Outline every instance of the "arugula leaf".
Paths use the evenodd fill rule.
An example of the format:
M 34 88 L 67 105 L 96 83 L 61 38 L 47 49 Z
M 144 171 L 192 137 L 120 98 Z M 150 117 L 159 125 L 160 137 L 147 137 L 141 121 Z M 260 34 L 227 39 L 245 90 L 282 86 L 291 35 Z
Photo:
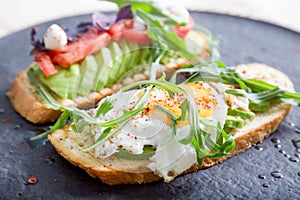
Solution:
M 161 111 L 171 118 L 171 120 L 172 120 L 176 121 L 177 119 L 177 117 L 165 107 L 159 105 L 155 105 L 155 108 L 159 109 Z
M 41 134 L 38 135 L 31 138 L 30 139 L 31 141 L 41 139 L 45 137 L 49 134 L 53 133 L 55 131 L 64 127 L 67 121 L 70 116 L 70 113 L 66 111 L 62 113 L 59 118 L 54 125 L 50 127 L 50 129 Z
M 139 107 L 135 109 L 133 109 L 129 111 L 123 112 L 125 113 L 121 116 L 115 119 L 111 120 L 107 122 L 98 122 L 97 124 L 102 127 L 112 127 L 116 126 L 122 122 L 131 118 L 135 116 L 139 113 L 145 108 L 143 107 Z
M 100 136 L 96 139 L 94 143 L 96 144 L 100 142 L 106 137 L 107 137 L 110 132 L 111 132 L 112 128 L 113 127 L 109 127 L 107 128 L 106 128 Z
M 96 115 L 96 117 L 103 116 L 112 109 L 113 109 L 113 105 L 109 97 L 107 97 L 98 109 Z
M 72 120 L 71 127 L 73 132 L 82 132 L 84 129 L 89 123 L 88 122 L 84 120 L 85 119 L 77 115 L 72 115 L 70 116 L 71 122 Z
M 178 131 L 179 131 L 178 128 L 177 122 L 178 118 L 171 112 L 166 108 L 162 106 L 158 105 L 155 105 L 155 108 L 159 109 L 161 111 L 166 114 L 166 115 L 170 117 L 172 124 L 172 131 L 174 135 L 177 135 Z
M 253 91 L 259 92 L 269 90 L 271 90 L 276 88 L 279 87 L 268 83 L 261 80 L 250 79 L 246 79 L 245 81 L 244 79 L 245 84 L 249 87 L 251 87 Z M 299 93 L 295 93 L 283 90 L 281 91 L 285 91 L 284 92 L 281 97 L 282 98 L 293 99 L 298 101 L 299 103 L 300 99 L 300 95 Z
M 28 70 L 27 74 L 30 80 L 33 84 L 35 86 L 36 92 L 44 101 L 45 106 L 52 109 L 56 110 L 60 110 L 64 108 L 53 98 L 49 92 L 49 91 L 46 86 L 43 85 L 39 79 L 39 75 L 41 72 L 37 64 L 33 65 L 35 66 L 30 67 L 29 72 Z
M 225 90 L 226 93 L 231 94 L 237 96 L 241 96 L 246 97 L 250 100 L 255 103 L 260 103 L 264 101 L 267 101 L 279 98 L 282 93 L 283 95 L 284 91 L 279 88 L 274 88 L 276 89 L 268 90 L 258 93 L 247 93 L 246 91 L 239 89 L 229 89 Z
M 181 116 L 177 119 L 179 120 L 183 120 L 187 117 L 186 116 L 188 109 L 188 102 L 186 98 L 181 104 L 179 107 L 181 110 Z
M 147 88 L 146 88 L 144 93 L 143 95 L 138 101 L 135 105 L 133 109 L 128 111 L 126 110 L 125 109 L 123 115 L 115 119 L 113 119 L 107 122 L 97 122 L 97 125 L 101 127 L 106 128 L 98 139 L 97 138 L 93 145 L 83 151 L 87 152 L 91 150 L 99 145 L 103 144 L 106 141 L 111 137 L 116 134 L 127 124 L 131 117 L 133 117 L 140 113 L 145 107 L 145 105 L 149 97 L 150 92 L 152 87 L 151 86 Z
M 128 122 L 130 120 L 126 119 L 128 120 L 124 121 L 113 129 L 110 127 L 106 128 L 99 138 L 96 140 L 94 144 L 86 149 L 82 150 L 85 152 L 88 152 L 97 147 L 97 146 L 102 144 L 114 135 L 118 133 Z
M 236 86 L 241 88 L 243 90 L 237 89 L 226 90 L 226 93 L 234 95 L 247 97 L 255 103 L 259 103 L 264 101 L 268 101 L 274 99 L 287 99 L 296 100 L 300 106 L 300 94 L 298 93 L 290 92 L 271 84 L 261 80 L 251 79 L 246 79 L 240 76 L 238 72 L 237 72 L 232 68 L 225 68 L 225 66 L 222 62 L 218 61 L 216 63 L 221 71 L 217 74 L 213 73 L 211 69 L 215 68 L 208 68 L 198 63 L 193 64 L 191 68 L 183 68 L 176 71 L 169 81 L 175 83 L 178 75 L 182 73 L 191 73 L 192 75 L 185 82 L 197 82 L 201 81 L 216 82 L 221 82 L 224 84 Z M 292 103 L 291 101 L 287 103 Z
M 151 15 L 143 10 L 139 9 L 138 8 L 135 12 L 146 24 L 149 27 L 147 28 L 148 36 L 155 42 L 157 42 L 160 48 L 168 50 L 177 51 L 184 57 L 191 60 L 198 60 L 198 57 L 194 54 L 188 51 L 183 40 L 178 37 L 177 34 L 168 30 L 162 25 L 160 21 L 159 21 Z

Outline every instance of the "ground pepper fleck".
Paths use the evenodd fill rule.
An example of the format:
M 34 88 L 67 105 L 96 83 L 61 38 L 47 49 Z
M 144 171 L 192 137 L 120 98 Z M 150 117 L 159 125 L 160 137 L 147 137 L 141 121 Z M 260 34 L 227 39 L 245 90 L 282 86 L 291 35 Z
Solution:
M 11 122 L 11 119 L 8 117 L 4 118 L 2 121 L 3 123 L 7 123 Z
M 38 179 L 34 176 L 32 176 L 28 179 L 27 183 L 29 184 L 33 184 L 33 185 L 37 183 L 38 183 Z

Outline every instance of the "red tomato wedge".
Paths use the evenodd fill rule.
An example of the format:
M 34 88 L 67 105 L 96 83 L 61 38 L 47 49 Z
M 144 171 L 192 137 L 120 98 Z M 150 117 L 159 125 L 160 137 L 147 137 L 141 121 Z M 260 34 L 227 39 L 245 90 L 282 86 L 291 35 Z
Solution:
M 34 59 L 37 63 L 40 68 L 46 77 L 56 74 L 58 71 L 55 66 L 52 62 L 50 57 L 47 53 L 47 52 L 40 51 L 36 51 L 32 54 L 34 55 Z
M 136 42 L 140 44 L 148 44 L 152 43 L 152 40 L 148 37 L 147 30 L 141 29 L 126 29 L 122 34 L 122 38 L 126 40 L 127 41 L 132 42 Z
M 107 46 L 109 43 L 111 38 L 109 34 L 104 32 L 98 32 L 98 31 L 94 29 L 90 29 L 76 41 L 70 43 L 61 49 L 59 50 L 54 50 L 49 53 L 52 59 L 52 62 L 58 64 L 63 67 L 68 67 L 72 64 L 77 62 L 83 59 L 89 55 L 99 50 L 103 47 Z
M 111 35 L 112 39 L 116 41 L 121 41 L 119 40 L 123 39 L 130 42 L 136 42 L 142 44 L 148 44 L 152 43 L 152 40 L 148 37 L 146 27 L 145 29 L 139 28 L 141 29 L 134 29 L 133 26 L 133 20 L 127 20 L 122 23 L 120 22 L 115 23 L 107 32 Z
M 116 23 L 110 27 L 110 29 L 106 32 L 109 33 L 111 36 L 112 40 L 117 41 L 117 42 L 121 40 L 122 38 L 122 32 L 123 34 L 125 27 L 124 29 L 124 24 L 122 23 L 116 22 L 118 23 Z
M 195 23 L 193 19 L 193 18 L 190 17 L 189 20 L 185 26 L 178 26 L 180 25 L 175 26 L 172 30 L 174 32 L 179 36 L 177 37 L 183 38 L 181 39 L 185 38 L 189 31 L 194 27 Z

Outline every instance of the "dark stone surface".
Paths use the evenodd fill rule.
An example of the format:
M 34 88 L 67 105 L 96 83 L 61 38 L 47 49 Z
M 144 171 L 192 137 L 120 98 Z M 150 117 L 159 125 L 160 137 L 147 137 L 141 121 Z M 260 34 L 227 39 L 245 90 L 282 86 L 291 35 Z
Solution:
M 29 52 L 30 52 L 29 31 L 27 29 L 0 39 L 0 108 L 4 108 L 5 112 L 0 114 L 0 199 L 117 199 L 251 199 L 300 199 L 300 175 L 300 163 L 291 161 L 274 146 L 270 139 L 275 137 L 280 140 L 281 147 L 289 156 L 295 156 L 296 150 L 292 143 L 292 139 L 300 139 L 300 134 L 295 133 L 288 122 L 293 122 L 299 127 L 300 108 L 294 108 L 291 115 L 272 136 L 259 145 L 264 149 L 258 152 L 254 147 L 214 167 L 180 177 L 169 184 L 159 182 L 143 185 L 132 185 L 110 186 L 103 184 L 98 180 L 93 179 L 80 169 L 70 164 L 57 154 L 52 146 L 48 143 L 39 147 L 33 148 L 25 141 L 29 131 L 40 129 L 48 126 L 36 126 L 27 122 L 12 110 L 6 95 L 13 77 L 22 69 L 32 62 Z M 197 22 L 202 24 L 208 28 L 221 39 L 221 48 L 222 60 L 229 65 L 233 65 L 241 63 L 256 62 L 266 63 L 283 71 L 292 79 L 295 84 L 297 91 L 300 91 L 300 34 L 272 25 L 251 20 L 223 15 L 207 13 L 192 13 Z M 87 15 L 54 21 L 58 23 L 74 26 L 79 20 L 88 19 Z M 40 181 L 35 185 L 24 185 L 23 182 L 28 180 L 33 174 Z M 41 33 L 53 22 L 37 25 Z M 282 178 L 275 178 L 270 175 L 275 171 L 279 171 L 283 176 Z M 23 196 L 18 196 L 19 191 L 23 192 Z M 260 180 L 259 175 L 267 176 Z M 21 129 L 15 126 L 21 124 Z

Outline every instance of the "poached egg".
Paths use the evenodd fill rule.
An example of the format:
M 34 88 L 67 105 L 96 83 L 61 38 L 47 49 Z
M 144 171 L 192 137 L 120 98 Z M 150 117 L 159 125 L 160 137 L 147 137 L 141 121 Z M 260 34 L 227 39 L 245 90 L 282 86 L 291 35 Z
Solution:
M 197 155 L 194 147 L 190 144 L 183 144 L 178 141 L 189 134 L 190 130 L 188 115 L 187 113 L 185 119 L 177 121 L 178 131 L 177 135 L 174 135 L 173 131 L 171 118 L 164 112 L 157 108 L 157 106 L 163 107 L 177 117 L 181 116 L 182 111 L 180 106 L 186 97 L 182 94 L 176 93 L 171 97 L 167 91 L 155 87 L 151 90 L 150 95 L 143 112 L 131 118 L 116 134 L 100 145 L 95 148 L 95 157 L 102 159 L 107 158 L 117 153 L 121 150 L 125 150 L 132 154 L 142 154 L 145 145 L 151 145 L 155 150 L 154 155 L 150 157 L 150 161 L 147 167 L 152 171 L 161 177 L 163 177 L 166 182 L 170 181 L 197 162 Z M 201 122 L 201 127 L 210 133 L 214 141 L 216 134 L 216 130 L 207 127 L 207 124 L 215 126 L 220 122 L 223 127 L 227 113 L 227 106 L 224 99 L 224 95 L 219 93 L 220 88 L 217 90 L 207 83 L 202 82 L 198 83 L 189 83 L 182 86 L 192 98 L 195 104 L 198 108 L 198 114 L 201 119 L 205 120 L 205 124 Z M 106 113 L 102 120 L 109 121 L 121 116 L 125 110 L 131 110 L 143 94 L 144 90 L 132 90 L 125 92 L 119 92 L 111 96 L 113 107 L 108 113 Z M 100 137 L 104 130 L 104 128 L 98 126 L 93 128 L 94 136 L 95 140 Z M 99 107 L 106 100 L 104 99 L 99 103 Z

